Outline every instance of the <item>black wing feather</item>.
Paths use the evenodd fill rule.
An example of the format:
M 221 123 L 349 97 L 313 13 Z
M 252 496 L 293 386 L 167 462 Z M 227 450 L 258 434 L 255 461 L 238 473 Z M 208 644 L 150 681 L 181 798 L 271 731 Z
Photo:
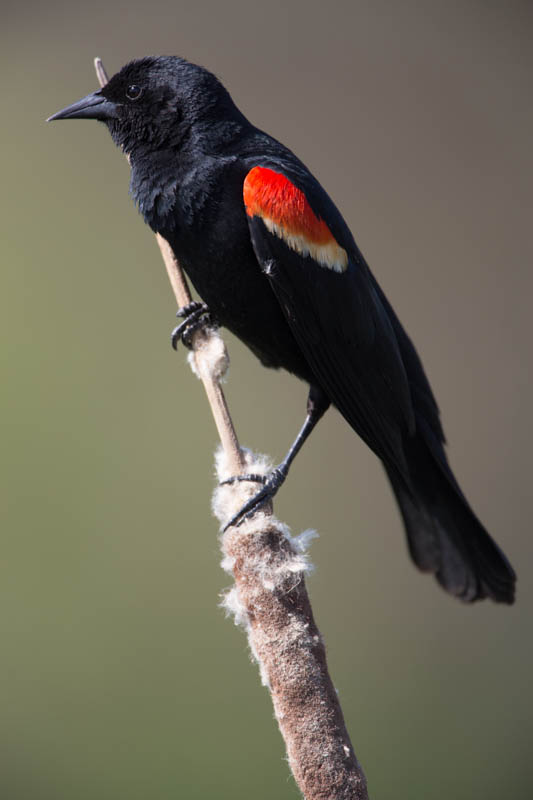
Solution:
M 377 455 L 391 465 L 408 487 L 409 475 L 403 451 L 402 436 L 414 432 L 414 417 L 409 386 L 395 334 L 385 309 L 375 289 L 367 266 L 358 254 L 351 254 L 347 271 L 339 273 L 318 264 L 309 256 L 303 256 L 293 250 L 281 239 L 268 231 L 261 218 L 256 216 L 248 219 L 253 246 L 259 262 L 269 281 L 295 337 L 319 384 L 350 424 Z
M 282 172 L 304 193 L 316 216 L 324 220 L 337 242 L 349 255 L 348 269 L 338 273 L 295 251 L 266 227 L 260 216 L 247 216 L 254 250 L 303 354 L 322 389 L 368 445 L 382 459 L 397 498 L 405 524 L 411 555 L 421 569 L 434 572 L 439 583 L 449 592 L 470 602 L 488 595 L 498 602 L 513 603 L 515 579 L 513 568 L 476 517 L 462 493 L 451 470 L 443 448 L 444 438 L 438 408 L 418 355 L 358 249 L 343 219 L 325 192 L 304 168 L 292 165 Z

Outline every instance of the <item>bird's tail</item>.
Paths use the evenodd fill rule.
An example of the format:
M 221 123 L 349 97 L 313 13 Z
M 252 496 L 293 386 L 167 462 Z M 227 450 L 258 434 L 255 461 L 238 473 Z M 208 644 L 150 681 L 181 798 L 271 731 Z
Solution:
M 419 433 L 406 444 L 406 456 L 412 482 L 412 491 L 408 489 L 393 470 L 385 467 L 396 496 L 405 525 L 410 553 L 420 570 L 432 572 L 445 590 L 469 603 L 488 596 L 496 602 L 513 603 L 516 577 L 513 569 L 505 556 L 478 520 L 461 491 L 446 460 L 442 446 L 435 444 L 435 453 Z

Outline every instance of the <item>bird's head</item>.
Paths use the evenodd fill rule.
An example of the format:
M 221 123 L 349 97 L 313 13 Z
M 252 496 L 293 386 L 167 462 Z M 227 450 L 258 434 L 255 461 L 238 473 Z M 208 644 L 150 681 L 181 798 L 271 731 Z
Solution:
M 60 119 L 95 119 L 106 123 L 114 140 L 127 153 L 133 153 L 137 148 L 158 150 L 162 148 L 179 147 L 195 130 L 200 140 L 202 132 L 207 138 L 223 125 L 230 132 L 231 127 L 240 127 L 247 122 L 234 104 L 229 94 L 212 73 L 177 56 L 160 56 L 140 59 L 129 63 L 110 79 L 106 86 L 51 116 L 48 121 Z

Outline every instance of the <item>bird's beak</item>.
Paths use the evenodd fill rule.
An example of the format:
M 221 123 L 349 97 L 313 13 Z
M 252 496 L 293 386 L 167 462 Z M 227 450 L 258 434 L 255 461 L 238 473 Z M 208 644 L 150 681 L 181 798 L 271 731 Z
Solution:
M 94 119 L 104 121 L 111 119 L 117 116 L 117 108 L 116 104 L 108 100 L 99 90 L 70 105 L 51 116 L 47 120 L 47 122 L 60 119 Z

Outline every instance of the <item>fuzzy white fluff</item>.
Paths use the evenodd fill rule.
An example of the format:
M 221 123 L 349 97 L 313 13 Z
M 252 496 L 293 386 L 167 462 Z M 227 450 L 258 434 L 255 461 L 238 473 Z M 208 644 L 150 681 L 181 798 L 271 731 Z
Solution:
M 269 592 L 285 591 L 298 583 L 303 575 L 313 570 L 308 553 L 310 543 L 318 534 L 312 530 L 307 530 L 297 536 L 292 536 L 288 527 L 267 512 L 257 512 L 252 518 L 246 520 L 237 528 L 231 528 L 220 537 L 223 555 L 222 568 L 232 576 L 236 561 L 235 552 L 240 552 L 239 542 L 247 545 L 241 549 L 246 555 L 241 568 L 246 570 L 248 598 L 265 590 Z M 212 503 L 213 512 L 223 526 L 238 510 L 250 496 L 257 492 L 261 484 L 250 482 L 239 482 L 216 487 Z M 269 685 L 265 671 L 255 652 L 250 634 L 250 626 L 246 605 L 242 600 L 237 584 L 223 592 L 221 605 L 229 616 L 233 617 L 235 624 L 243 626 L 247 631 L 252 655 L 259 663 L 263 685 Z M 267 475 L 271 468 L 271 462 L 266 456 L 254 454 L 249 450 L 244 450 L 247 474 Z M 220 447 L 215 454 L 216 478 L 221 481 L 231 477 L 224 451 Z M 273 554 L 269 545 L 265 540 L 264 534 L 267 528 L 271 535 L 276 533 L 291 545 L 281 554 L 278 547 Z M 295 630 L 295 635 L 303 633 Z
M 197 344 L 195 342 L 195 349 L 190 351 L 188 355 L 188 362 L 193 372 L 197 378 L 201 379 L 203 370 L 215 380 L 221 380 L 226 376 L 229 366 L 229 357 L 227 353 L 223 339 L 213 331 L 209 336 L 204 338 Z

